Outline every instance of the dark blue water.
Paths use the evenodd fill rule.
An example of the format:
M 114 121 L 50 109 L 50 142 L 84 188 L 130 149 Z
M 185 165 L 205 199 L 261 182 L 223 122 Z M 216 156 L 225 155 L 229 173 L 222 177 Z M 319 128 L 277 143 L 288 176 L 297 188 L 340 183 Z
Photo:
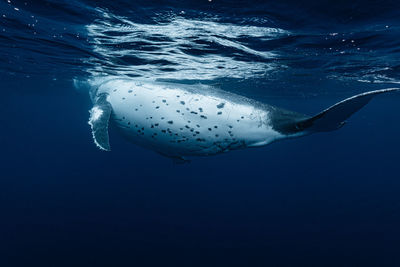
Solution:
M 107 154 L 95 148 L 87 121 L 91 104 L 87 90 L 78 85 L 83 81 L 109 76 L 208 84 L 265 102 L 308 114 L 313 114 L 346 97 L 369 90 L 400 86 L 400 4 L 396 1 L 137 1 L 44 1 L 0 1 L 0 7 L 1 158 L 0 165 L 0 266 L 315 266 L 400 266 L 400 137 L 400 96 L 395 94 L 378 97 L 350 119 L 347 125 L 338 131 L 275 143 L 263 148 L 244 150 L 207 158 L 199 158 L 186 165 L 175 165 L 168 159 L 148 150 L 129 144 L 112 128 L 110 134 L 113 151 Z

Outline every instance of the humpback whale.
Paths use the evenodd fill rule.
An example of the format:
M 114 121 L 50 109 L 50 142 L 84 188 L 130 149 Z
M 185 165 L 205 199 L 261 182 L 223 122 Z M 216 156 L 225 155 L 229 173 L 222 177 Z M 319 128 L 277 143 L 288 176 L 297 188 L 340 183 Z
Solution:
M 349 117 L 368 103 L 371 99 L 377 95 L 396 91 L 400 91 L 400 88 L 390 88 L 366 92 L 346 99 L 333 105 L 314 116 L 310 116 L 272 106 L 241 96 L 216 89 L 210 86 L 202 85 L 187 85 L 174 83 L 152 82 L 144 82 L 131 79 L 112 79 L 95 86 L 91 95 L 93 106 L 90 112 L 89 125 L 91 126 L 94 142 L 102 150 L 111 151 L 108 132 L 109 123 L 115 125 L 128 140 L 136 144 L 153 150 L 165 156 L 170 157 L 178 161 L 185 161 L 185 156 L 203 156 L 214 155 L 234 150 L 252 147 L 264 146 L 278 140 L 302 136 L 320 132 L 332 131 L 341 128 Z

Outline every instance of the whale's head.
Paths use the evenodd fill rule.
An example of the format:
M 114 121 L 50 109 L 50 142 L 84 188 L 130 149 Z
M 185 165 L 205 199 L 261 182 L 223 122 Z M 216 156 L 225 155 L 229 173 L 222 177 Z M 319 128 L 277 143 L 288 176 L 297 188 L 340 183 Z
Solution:
M 104 93 L 108 93 L 108 91 L 112 89 L 108 86 L 103 86 L 105 85 L 109 82 L 118 78 L 110 76 L 105 77 L 101 77 L 97 76 L 98 77 L 94 77 L 87 79 L 82 79 L 74 78 L 73 81 L 74 86 L 76 90 L 82 93 L 89 93 L 90 99 L 91 97 L 92 102 L 95 102 L 95 98 L 97 94 Z

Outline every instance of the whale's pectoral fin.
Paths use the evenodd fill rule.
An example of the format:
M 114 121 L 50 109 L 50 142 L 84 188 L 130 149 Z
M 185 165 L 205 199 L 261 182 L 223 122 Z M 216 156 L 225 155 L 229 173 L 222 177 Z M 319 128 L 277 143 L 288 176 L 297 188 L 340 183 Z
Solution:
M 295 127 L 300 131 L 317 132 L 321 132 L 332 131 L 341 128 L 345 124 L 345 120 L 364 106 L 376 95 L 396 91 L 400 91 L 400 88 L 388 88 L 364 93 L 348 98 L 332 106 L 311 118 L 307 119 L 297 122 Z
M 184 157 L 172 157 L 173 163 L 177 165 L 186 164 L 191 162 L 191 160 L 187 159 Z
M 111 151 L 109 142 L 108 129 L 109 120 L 112 110 L 111 104 L 107 100 L 107 94 L 103 94 L 98 96 L 93 107 L 90 111 L 90 117 L 88 122 L 91 127 L 92 131 L 92 135 L 95 143 L 99 148 L 106 151 Z
M 156 152 L 159 154 L 165 157 L 170 158 L 171 158 L 173 163 L 176 164 L 184 164 L 189 163 L 192 161 L 182 156 L 172 155 L 167 154 L 162 152 Z

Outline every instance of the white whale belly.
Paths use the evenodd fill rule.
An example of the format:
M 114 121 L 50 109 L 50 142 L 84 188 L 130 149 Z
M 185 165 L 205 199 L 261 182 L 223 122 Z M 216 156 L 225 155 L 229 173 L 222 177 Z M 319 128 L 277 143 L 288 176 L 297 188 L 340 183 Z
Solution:
M 222 97 L 208 95 L 200 90 L 193 91 L 185 90 L 184 87 L 167 84 L 134 82 L 127 80 L 113 80 L 100 87 L 98 93 L 105 92 L 109 94 L 107 100 L 111 103 L 113 111 L 112 119 L 130 141 L 152 149 L 169 156 L 204 155 L 215 154 L 245 147 L 264 145 L 282 137 L 280 133 L 272 129 L 267 111 L 242 101 L 229 100 Z

